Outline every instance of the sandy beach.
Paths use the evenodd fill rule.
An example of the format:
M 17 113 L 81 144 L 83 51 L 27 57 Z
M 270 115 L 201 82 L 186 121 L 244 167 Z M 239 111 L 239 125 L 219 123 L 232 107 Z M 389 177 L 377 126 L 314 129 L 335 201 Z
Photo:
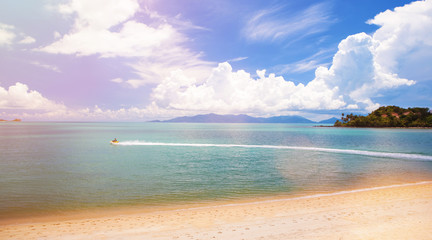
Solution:
M 178 208 L 135 211 L 113 211 L 95 215 L 83 213 L 71 216 L 60 216 L 14 220 L 3 220 L 0 224 L 0 239 L 352 239 L 432 239 L 432 181 L 361 189 L 317 195 L 249 201 L 222 203 Z

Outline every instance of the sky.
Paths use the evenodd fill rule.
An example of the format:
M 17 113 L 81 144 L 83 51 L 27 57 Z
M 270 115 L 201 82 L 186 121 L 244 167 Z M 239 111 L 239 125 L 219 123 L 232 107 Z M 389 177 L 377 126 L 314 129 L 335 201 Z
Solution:
M 2 0 L 0 4 L 0 119 L 20 119 L 34 121 L 144 121 L 210 113 L 225 114 L 246 114 L 259 117 L 286 115 L 300 115 L 316 121 L 338 116 L 342 113 L 366 114 L 381 106 L 394 105 L 405 107 L 432 107 L 432 1 L 374 0 L 351 1 L 341 0 L 312 1 L 274 0 L 218 0 L 55 0 Z

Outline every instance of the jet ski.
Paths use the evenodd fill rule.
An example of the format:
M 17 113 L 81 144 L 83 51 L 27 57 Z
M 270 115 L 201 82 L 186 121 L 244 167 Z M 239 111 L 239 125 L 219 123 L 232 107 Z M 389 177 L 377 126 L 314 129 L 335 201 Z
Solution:
M 112 140 L 111 139 L 110 143 L 116 145 L 114 144 L 118 144 L 120 142 L 116 139 Z

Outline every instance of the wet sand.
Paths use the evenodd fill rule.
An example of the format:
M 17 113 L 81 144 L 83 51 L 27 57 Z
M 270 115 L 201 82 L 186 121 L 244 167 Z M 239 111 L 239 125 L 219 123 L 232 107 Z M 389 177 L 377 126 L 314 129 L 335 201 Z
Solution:
M 172 209 L 120 210 L 97 214 L 81 213 L 68 216 L 53 216 L 40 218 L 14 219 L 0 221 L 0 239 L 285 239 L 426 239 L 432 239 L 432 182 L 421 183 L 396 185 L 317 195 L 286 198 L 276 198 L 268 200 L 255 200 L 194 206 Z

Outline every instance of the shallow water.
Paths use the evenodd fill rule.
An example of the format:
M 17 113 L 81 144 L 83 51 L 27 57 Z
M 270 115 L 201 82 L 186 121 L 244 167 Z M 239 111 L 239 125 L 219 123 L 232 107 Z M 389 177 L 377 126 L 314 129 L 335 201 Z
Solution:
M 0 147 L 0 216 L 21 215 L 105 207 L 138 205 L 153 206 L 278 195 L 326 193 L 366 186 L 374 186 L 432 180 L 432 129 L 374 129 L 320 128 L 304 124 L 193 124 L 171 123 L 27 123 L 0 123 L 0 136 L 2 140 Z M 117 145 L 108 144 L 115 137 L 121 142 Z

